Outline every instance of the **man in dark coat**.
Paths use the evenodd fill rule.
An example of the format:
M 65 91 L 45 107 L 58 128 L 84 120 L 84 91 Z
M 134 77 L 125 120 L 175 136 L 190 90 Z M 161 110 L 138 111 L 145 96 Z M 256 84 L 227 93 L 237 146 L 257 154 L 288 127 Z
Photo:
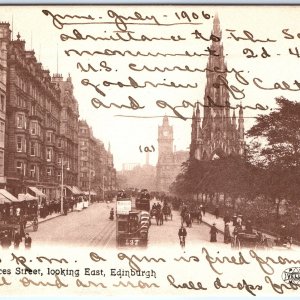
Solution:
M 230 222 L 230 217 L 228 212 L 227 211 L 223 219 L 225 224 L 225 225 Z
M 26 249 L 30 249 L 31 248 L 32 240 L 30 236 L 29 237 L 29 233 L 26 233 L 25 238 L 25 247 Z
M 216 225 L 214 222 L 212 228 L 211 226 L 210 235 L 210 242 L 217 242 L 217 229 L 215 225 Z
M 182 225 L 178 232 L 179 240 L 180 240 L 180 244 L 183 248 L 185 245 L 185 241 L 187 234 L 187 232 L 183 225 Z
M 217 220 L 219 217 L 219 208 L 217 205 L 215 209 L 215 214 Z
M 7 233 L 6 232 L 4 236 L 1 240 L 1 245 L 3 249 L 8 249 L 11 245 L 11 239 L 9 238 Z
M 231 242 L 231 236 L 230 232 L 229 225 L 228 223 L 225 224 L 224 233 L 224 243 L 228 244 L 229 243 Z
M 19 246 L 22 240 L 22 238 L 19 232 L 17 231 L 15 232 L 14 241 L 14 249 L 19 249 Z
M 205 204 L 203 204 L 202 209 L 203 216 L 205 216 L 206 211 L 206 207 Z

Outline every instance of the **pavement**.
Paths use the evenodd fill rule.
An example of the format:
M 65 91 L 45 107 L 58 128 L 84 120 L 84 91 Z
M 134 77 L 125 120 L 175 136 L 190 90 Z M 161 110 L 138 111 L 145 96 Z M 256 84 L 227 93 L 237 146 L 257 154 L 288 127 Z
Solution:
M 166 221 L 160 226 L 156 224 L 155 218 L 150 219 L 152 224 L 149 230 L 149 239 L 148 248 L 153 249 L 158 249 L 163 246 L 171 249 L 175 247 L 181 248 L 178 235 L 178 231 L 181 226 L 181 217 L 179 211 L 172 211 L 173 218 Z M 207 223 L 203 222 L 202 223 L 194 222 L 191 227 L 185 227 L 187 232 L 186 243 L 186 249 L 197 249 L 201 246 L 210 244 L 210 227 Z M 217 234 L 217 242 L 223 243 L 223 234 Z
M 66 215 L 62 215 L 58 214 L 50 216 L 40 222 L 38 231 L 34 232 L 32 231 L 32 227 L 27 229 L 33 241 L 33 244 L 38 246 L 42 245 L 83 246 L 96 246 L 100 248 L 109 247 L 114 247 L 116 238 L 115 234 L 116 228 L 116 222 L 109 220 L 109 215 L 110 211 L 115 205 L 115 203 L 105 203 L 95 203 L 81 211 L 70 212 Z
M 177 233 L 181 223 L 179 212 L 173 210 L 173 220 L 166 221 L 163 226 L 157 226 L 154 218 L 152 221 L 152 225 L 150 229 L 149 242 L 150 240 L 149 246 L 156 247 L 166 243 L 166 241 L 172 241 L 171 244 L 178 240 Z M 215 223 L 219 234 L 218 237 L 218 242 L 223 242 L 224 228 L 224 222 L 223 218 L 217 218 L 210 213 L 207 212 L 202 218 L 202 224 L 193 223 L 192 228 L 187 228 L 189 237 L 189 241 L 193 244 L 200 241 L 205 242 L 209 242 L 209 228 Z M 64 217 L 60 220 L 54 222 L 63 223 L 68 219 L 70 223 L 70 230 L 72 231 L 76 229 L 72 226 L 73 221 L 76 224 L 83 222 L 82 226 L 90 226 L 80 219 L 87 218 L 89 223 L 90 214 L 94 215 L 92 212 L 88 213 L 89 208 L 80 211 L 68 212 L 69 217 L 62 215 L 59 213 L 50 215 L 45 218 L 39 218 L 39 223 L 41 224 L 59 217 Z M 105 203 L 96 203 L 91 205 L 97 210 L 100 210 L 94 218 L 97 220 L 101 217 L 103 210 L 105 216 L 109 213 L 107 209 L 116 205 L 112 203 L 109 204 Z M 98 245 L 103 244 L 110 246 L 114 246 L 114 243 L 111 237 L 105 235 L 105 243 L 99 241 Z M 107 225 L 108 221 L 104 218 L 106 220 L 101 226 L 97 226 L 100 231 L 107 226 L 111 226 L 113 224 Z M 53 222 L 49 222 L 49 225 L 46 226 L 49 231 L 52 226 L 56 227 Z M 231 221 L 229 227 L 231 235 L 234 229 Z M 114 226 L 109 228 L 113 231 L 115 230 L 115 222 L 113 222 Z M 45 231 L 44 225 L 41 225 L 40 231 Z M 268 237 L 274 238 L 275 237 L 268 234 L 264 234 Z M 32 233 L 29 223 L 28 229 Z M 40 233 L 37 233 L 37 237 L 40 237 Z M 57 233 L 58 235 L 60 230 L 59 229 Z M 78 236 L 73 240 L 75 241 Z M 96 233 L 94 233 L 95 237 Z
M 217 229 L 220 233 L 224 234 L 224 228 L 225 226 L 223 218 L 216 218 L 216 216 L 206 212 L 205 216 L 202 217 L 202 221 L 209 226 L 211 226 L 215 223 L 217 225 L 215 225 Z M 273 240 L 277 239 L 276 238 L 272 233 L 262 232 L 264 236 Z M 299 241 L 293 240 L 293 243 L 292 248 L 295 249 L 299 249 L 300 244 Z M 231 236 L 233 235 L 234 225 L 233 227 L 232 222 L 229 223 L 229 228 Z M 256 230 L 258 229 L 254 228 L 252 229 Z
M 204 216 L 202 216 L 202 222 L 203 222 L 209 226 L 213 226 L 214 222 L 216 227 L 220 233 L 224 233 L 224 226 L 225 226 L 223 218 L 216 218 L 215 215 L 209 214 L 211 213 L 206 212 Z M 231 235 L 233 231 L 234 229 L 234 225 L 233 227 L 232 222 L 230 222 L 229 227 Z
M 58 213 L 52 213 L 52 214 L 47 216 L 44 218 L 38 217 L 38 222 L 39 224 L 53 219 L 61 216 L 63 216 L 65 215 L 60 213 L 60 212 Z M 68 214 L 75 213 L 75 212 L 78 213 L 78 211 L 74 209 L 73 211 L 69 211 Z M 27 228 L 31 227 L 33 225 L 30 223 L 28 223 L 26 227 Z M 90 206 L 94 203 L 92 203 L 88 206 Z
M 92 206 L 79 212 L 71 212 L 66 216 L 59 214 L 54 214 L 43 219 L 39 218 L 40 225 L 38 231 L 33 232 L 32 227 L 27 229 L 33 241 L 33 245 L 43 245 L 47 244 L 52 245 L 56 244 L 65 245 L 65 244 L 77 246 L 96 246 L 102 249 L 116 247 L 116 221 L 110 221 L 108 217 L 110 209 L 115 206 L 115 203 L 94 203 Z M 160 246 L 169 245 L 172 247 L 176 246 L 180 248 L 178 236 L 178 230 L 181 225 L 181 218 L 178 211 L 173 211 L 173 219 L 164 222 L 163 226 L 157 226 L 154 217 L 152 220 L 152 224 L 149 231 L 149 239 L 148 248 L 155 249 Z M 197 249 L 194 247 L 202 246 L 209 242 L 210 238 L 210 228 L 205 222 L 200 223 L 193 223 L 191 228 L 186 228 L 188 234 L 187 239 L 186 249 Z M 223 234 L 218 234 L 217 239 L 219 243 L 223 243 Z

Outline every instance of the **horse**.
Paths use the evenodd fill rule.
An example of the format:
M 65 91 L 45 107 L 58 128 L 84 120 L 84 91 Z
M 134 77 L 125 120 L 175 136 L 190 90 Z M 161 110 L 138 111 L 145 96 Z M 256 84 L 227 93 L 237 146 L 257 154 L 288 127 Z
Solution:
M 202 215 L 200 209 L 197 209 L 191 212 L 192 223 L 195 219 L 198 223 L 200 223 L 202 222 Z
M 165 205 L 162 210 L 163 212 L 164 217 L 165 215 L 165 221 L 167 221 L 167 217 L 169 216 L 172 220 L 171 209 L 169 205 Z
M 152 208 L 150 212 L 150 219 L 154 217 L 156 217 L 157 213 L 159 210 L 156 208 Z
M 155 216 L 157 225 L 163 225 L 163 214 L 162 210 L 158 210 L 157 209 L 156 214 Z

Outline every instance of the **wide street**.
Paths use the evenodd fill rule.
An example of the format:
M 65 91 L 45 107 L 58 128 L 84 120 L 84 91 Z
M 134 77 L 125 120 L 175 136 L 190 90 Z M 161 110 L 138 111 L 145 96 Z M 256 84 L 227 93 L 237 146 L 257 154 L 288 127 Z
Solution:
M 96 203 L 81 211 L 70 212 L 67 216 L 59 216 L 41 223 L 37 232 L 33 232 L 31 227 L 27 229 L 29 231 L 33 241 L 33 246 L 37 245 L 41 246 L 47 244 L 54 245 L 58 244 L 63 245 L 89 246 L 94 247 L 107 248 L 116 246 L 116 221 L 109 220 L 109 213 L 112 206 L 115 210 L 115 202 L 111 203 Z M 154 217 L 152 220 L 152 224 L 150 228 L 149 235 L 148 247 L 153 248 L 159 246 L 171 244 L 176 244 L 179 248 L 178 231 L 180 224 L 180 217 L 178 211 L 173 211 L 173 221 L 169 220 L 161 226 L 157 226 Z M 209 241 L 209 226 L 203 224 L 193 223 L 192 228 L 187 228 L 187 232 L 186 247 L 197 245 L 201 245 Z M 222 242 L 223 238 L 219 233 L 218 241 Z

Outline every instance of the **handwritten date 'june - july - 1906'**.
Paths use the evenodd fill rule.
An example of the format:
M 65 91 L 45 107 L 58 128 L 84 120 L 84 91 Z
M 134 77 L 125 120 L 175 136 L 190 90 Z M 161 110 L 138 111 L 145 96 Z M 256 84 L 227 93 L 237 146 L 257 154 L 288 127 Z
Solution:
M 255 89 L 266 91 L 281 91 L 296 92 L 300 91 L 300 83 L 297 79 L 289 80 L 284 79 L 274 82 L 254 74 L 250 75 L 248 70 L 235 66 L 224 70 L 211 70 L 188 64 L 175 64 L 171 66 L 164 62 L 164 59 L 177 56 L 182 58 L 220 56 L 209 45 L 214 42 L 220 41 L 221 37 L 214 33 L 207 34 L 205 28 L 211 28 L 211 21 L 214 17 L 213 13 L 200 9 L 190 11 L 174 9 L 165 14 L 161 13 L 151 14 L 143 13 L 133 9 L 126 14 L 122 14 L 112 9 L 103 9 L 102 15 L 96 16 L 90 14 L 82 15 L 66 15 L 53 12 L 49 10 L 42 10 L 43 14 L 51 19 L 53 26 L 59 30 L 59 37 L 66 47 L 71 42 L 73 48 L 65 49 L 64 53 L 77 59 L 75 63 L 78 71 L 82 74 L 81 85 L 90 89 L 89 92 L 97 94 L 91 98 L 91 105 L 97 109 L 123 109 L 132 110 L 136 113 L 149 107 L 154 104 L 156 108 L 167 110 L 174 117 L 185 120 L 189 118 L 184 113 L 184 108 L 195 107 L 197 103 L 203 103 L 199 100 L 183 99 L 175 104 L 169 99 L 156 98 L 149 102 L 141 104 L 140 99 L 129 94 L 122 100 L 115 101 L 107 94 L 111 89 L 138 90 L 149 89 L 184 89 L 191 90 L 199 88 L 199 81 L 180 82 L 187 73 L 200 72 L 212 72 L 217 74 L 215 88 L 225 87 L 233 100 L 228 105 L 232 109 L 239 108 L 264 111 L 271 108 L 269 106 L 258 102 L 251 105 L 242 105 L 241 101 L 247 97 L 245 88 L 251 87 Z M 253 33 L 245 29 L 225 28 L 223 39 L 228 40 L 241 46 L 240 53 L 241 60 L 261 59 L 266 60 L 283 55 L 289 55 L 298 59 L 300 55 L 297 45 L 288 47 L 285 53 L 277 53 L 274 49 L 267 46 L 285 41 L 297 41 L 300 37 L 300 33 L 294 32 L 288 28 L 282 28 L 277 36 L 263 37 L 261 33 Z M 197 48 L 201 45 L 205 45 L 202 52 L 189 50 L 171 52 L 155 51 L 157 44 L 166 42 L 170 43 L 170 49 L 175 44 L 186 43 L 190 45 L 196 41 Z M 110 79 L 99 80 L 88 78 L 87 75 L 96 73 L 101 71 L 104 76 L 114 71 L 114 80 Z M 111 57 L 126 58 L 122 67 L 126 71 L 118 78 L 118 67 L 113 64 Z M 184 34 L 164 30 L 164 28 L 180 27 L 190 25 L 191 30 L 187 30 Z M 167 78 L 173 72 L 182 72 L 182 77 L 178 76 L 176 81 Z M 140 57 L 152 57 L 151 62 L 142 63 L 134 60 Z M 164 75 L 156 81 L 147 78 L 148 74 Z M 114 45 L 114 49 L 101 49 L 103 42 L 109 42 L 109 45 Z M 130 45 L 134 43 L 136 50 L 117 46 L 125 44 Z M 151 31 L 134 30 L 145 26 L 151 27 Z M 215 106 L 214 100 L 208 99 L 209 106 Z M 91 63 L 90 59 L 99 57 L 99 61 Z M 82 43 L 89 43 L 86 49 L 82 48 Z M 96 46 L 95 51 L 91 50 L 90 44 Z M 226 74 L 233 74 L 232 78 L 228 79 Z M 144 79 L 138 79 L 134 76 L 139 78 L 142 73 Z M 238 105 L 234 104 L 235 100 L 239 101 Z M 97 28 L 96 32 L 89 28 Z M 140 47 L 141 43 L 148 46 Z M 68 28 L 68 33 L 62 31 Z M 81 46 L 77 48 L 77 41 Z M 100 33 L 100 28 L 105 33 Z

